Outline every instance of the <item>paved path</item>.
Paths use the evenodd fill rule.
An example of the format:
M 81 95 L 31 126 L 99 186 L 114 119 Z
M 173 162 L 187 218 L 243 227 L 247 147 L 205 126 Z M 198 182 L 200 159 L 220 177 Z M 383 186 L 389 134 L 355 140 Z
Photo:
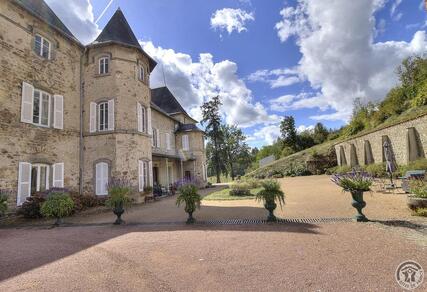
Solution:
M 404 204 L 405 196 L 377 194 L 367 195 L 366 214 L 373 219 L 396 217 L 402 218 L 403 222 L 301 224 L 188 226 L 184 224 L 162 225 L 134 225 L 116 226 L 110 225 L 65 227 L 49 229 L 40 227 L 13 229 L 0 229 L 0 291 L 274 291 L 403 291 L 394 280 L 395 269 L 400 262 L 411 259 L 417 261 L 427 270 L 427 232 L 419 227 L 427 221 L 418 218 L 415 224 Z M 287 196 L 287 204 L 279 215 L 283 217 L 351 217 L 354 213 L 348 194 L 343 194 L 329 182 L 326 176 L 284 179 L 282 183 Z M 124 216 L 129 223 L 146 222 L 167 222 L 184 221 L 186 217 L 182 209 L 174 206 L 174 197 L 168 199 L 134 208 Z M 195 214 L 199 220 L 259 217 L 266 216 L 262 206 L 251 201 L 235 201 L 204 206 Z M 68 218 L 75 223 L 112 222 L 114 216 L 108 212 L 91 216 Z M 427 283 L 417 291 L 427 291 Z

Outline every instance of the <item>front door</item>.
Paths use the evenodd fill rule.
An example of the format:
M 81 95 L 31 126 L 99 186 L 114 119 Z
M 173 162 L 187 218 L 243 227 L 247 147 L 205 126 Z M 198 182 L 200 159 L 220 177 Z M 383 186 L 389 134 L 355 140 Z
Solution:
M 185 171 L 185 180 L 190 181 L 191 179 L 191 172 L 189 171 Z
M 157 185 L 159 184 L 158 177 L 158 167 L 154 166 L 156 167 L 153 167 L 153 182 L 156 186 Z

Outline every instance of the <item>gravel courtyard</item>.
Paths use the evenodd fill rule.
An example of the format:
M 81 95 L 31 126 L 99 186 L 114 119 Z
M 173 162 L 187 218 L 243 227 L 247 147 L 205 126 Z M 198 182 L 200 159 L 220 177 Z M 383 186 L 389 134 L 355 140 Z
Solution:
M 395 270 L 402 261 L 415 260 L 427 270 L 427 220 L 411 216 L 405 205 L 405 195 L 373 193 L 366 196 L 366 216 L 376 221 L 368 223 L 343 222 L 339 223 L 298 223 L 263 225 L 237 225 L 187 226 L 181 223 L 185 218 L 184 210 L 174 207 L 174 197 L 134 208 L 123 217 L 129 223 L 124 226 L 114 226 L 107 224 L 115 218 L 112 214 L 106 213 L 68 218 L 66 222 L 73 222 L 73 226 L 49 229 L 41 226 L 0 229 L 0 291 L 261 291 L 402 291 L 395 281 Z M 351 217 L 354 213 L 348 194 L 344 194 L 330 182 L 328 176 L 288 178 L 281 181 L 288 202 L 282 210 L 278 210 L 279 217 L 294 218 Z M 198 220 L 241 218 L 263 218 L 266 214 L 261 205 L 252 201 L 211 201 L 203 203 L 202 209 L 194 214 Z M 424 284 L 417 290 L 426 292 L 427 284 L 425 279 Z

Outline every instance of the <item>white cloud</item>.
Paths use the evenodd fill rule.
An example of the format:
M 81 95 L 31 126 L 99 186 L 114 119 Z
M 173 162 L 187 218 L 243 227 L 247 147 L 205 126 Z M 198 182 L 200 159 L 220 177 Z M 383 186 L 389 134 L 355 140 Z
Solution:
M 207 53 L 199 55 L 199 61 L 193 61 L 190 55 L 177 52 L 171 49 L 165 49 L 161 47 L 157 47 L 151 42 L 141 42 L 145 51 L 159 62 L 159 63 L 152 73 L 150 79 L 152 89 L 153 88 L 164 86 L 163 71 L 166 79 L 166 84 L 178 99 L 181 104 L 197 119 L 201 119 L 200 107 L 204 101 L 214 96 L 219 95 L 223 103 L 222 109 L 223 117 L 227 123 L 237 125 L 241 127 L 248 127 L 260 124 L 269 124 L 277 122 L 280 118 L 276 115 L 269 115 L 264 107 L 261 103 L 253 101 L 252 91 L 246 87 L 245 82 L 237 76 L 237 72 L 238 68 L 236 63 L 226 60 L 215 63 L 212 55 Z
M 219 31 L 226 30 L 230 35 L 233 31 L 237 31 L 239 33 L 246 30 L 246 22 L 251 21 L 255 19 L 253 12 L 247 12 L 241 9 L 224 8 L 216 11 L 212 14 L 210 22 L 211 24 L 211 28 L 221 30 Z
M 273 124 L 275 125 L 270 125 L 262 127 L 259 129 L 255 130 L 253 134 L 248 136 L 247 139 L 251 144 L 258 144 L 265 145 L 263 144 L 269 145 L 275 142 L 280 135 L 280 125 L 278 124 Z
M 298 134 L 299 133 L 306 131 L 313 131 L 315 127 L 314 125 L 304 126 L 306 125 L 302 125 L 298 126 L 296 130 L 297 130 Z
M 298 83 L 302 81 L 302 76 L 300 76 L 298 70 L 295 68 L 290 69 L 286 68 L 285 69 L 265 70 L 259 70 L 249 75 L 247 79 L 253 82 L 263 82 L 269 84 L 271 88 L 276 88 L 290 86 L 290 85 Z
M 299 0 L 296 7 L 286 7 L 281 11 L 282 19 L 276 26 L 278 36 L 283 43 L 294 35 L 302 57 L 297 68 L 298 72 L 308 81 L 317 94 L 294 100 L 291 104 L 285 106 L 289 108 L 318 107 L 323 110 L 330 109 L 336 111 L 329 114 L 313 116 L 312 119 L 347 120 L 351 113 L 354 98 L 359 97 L 364 101 L 380 101 L 391 87 L 396 86 L 397 80 L 395 69 L 405 57 L 416 54 L 424 54 L 427 50 L 427 44 L 425 31 L 417 31 L 410 42 L 400 41 L 373 42 L 376 24 L 374 13 L 384 6 L 385 1 L 371 0 L 348 1 L 344 0 L 319 0 L 315 1 Z
M 401 13 L 396 14 L 397 9 L 400 4 L 401 4 L 402 0 L 396 0 L 392 3 L 390 11 L 390 16 L 394 19 L 392 20 L 398 21 L 404 15 Z
M 54 0 L 45 0 L 49 6 L 62 21 L 67 27 L 83 44 L 87 44 L 91 42 L 96 38 L 100 31 L 94 20 L 93 8 L 90 0 L 76 0 L 72 1 Z

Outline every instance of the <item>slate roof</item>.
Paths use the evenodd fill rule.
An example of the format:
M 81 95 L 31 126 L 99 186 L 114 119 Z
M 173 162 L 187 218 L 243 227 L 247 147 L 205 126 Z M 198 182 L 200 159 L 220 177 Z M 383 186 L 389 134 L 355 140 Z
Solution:
M 128 46 L 135 47 L 148 57 L 150 64 L 150 71 L 152 71 L 157 64 L 142 48 L 133 32 L 124 15 L 120 8 L 118 8 L 112 17 L 99 35 L 93 43 L 94 45 L 104 43 L 112 42 Z
M 183 113 L 187 115 L 188 115 L 184 109 L 167 87 L 158 87 L 160 88 L 151 89 L 151 99 L 154 104 L 155 104 L 167 113 L 169 114 L 176 113 Z
M 34 16 L 38 18 L 68 38 L 71 39 L 81 45 L 81 44 L 77 39 L 71 32 L 63 23 L 53 11 L 45 2 L 44 0 L 15 0 L 15 3 L 26 10 Z
M 178 126 L 177 132 L 182 132 L 195 131 L 204 132 L 195 125 L 197 124 L 179 124 L 179 128 Z

